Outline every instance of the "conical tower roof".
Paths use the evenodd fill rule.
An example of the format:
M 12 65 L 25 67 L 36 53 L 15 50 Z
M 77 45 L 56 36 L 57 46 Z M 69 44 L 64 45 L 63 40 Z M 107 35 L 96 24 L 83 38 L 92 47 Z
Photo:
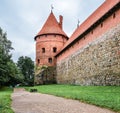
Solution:
M 40 31 L 35 37 L 36 40 L 36 37 L 47 34 L 57 34 L 62 35 L 68 38 L 68 37 L 62 29 L 63 28 L 60 28 L 59 24 L 56 19 L 52 11 L 51 12 L 49 16 L 44 25 Z

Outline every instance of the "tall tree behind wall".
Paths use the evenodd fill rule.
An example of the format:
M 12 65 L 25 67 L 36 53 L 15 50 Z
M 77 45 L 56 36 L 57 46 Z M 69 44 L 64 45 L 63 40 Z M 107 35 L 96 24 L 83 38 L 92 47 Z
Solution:
M 24 56 L 26 57 L 20 56 L 22 57 L 19 57 L 17 64 L 17 65 L 19 69 L 22 73 L 24 76 L 24 81 L 25 85 L 33 85 L 34 83 L 34 63 L 30 57 Z

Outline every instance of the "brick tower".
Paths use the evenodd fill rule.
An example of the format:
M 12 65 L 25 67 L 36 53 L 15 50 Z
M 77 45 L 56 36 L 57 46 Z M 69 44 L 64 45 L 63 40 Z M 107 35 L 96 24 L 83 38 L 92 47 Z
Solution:
M 49 16 L 44 25 L 40 31 L 35 37 L 36 45 L 36 65 L 39 66 L 47 65 L 48 66 L 54 66 L 56 62 L 54 57 L 62 48 L 65 43 L 68 39 L 67 35 L 65 33 L 62 28 L 63 17 L 60 14 L 59 19 L 59 23 L 56 19 L 52 11 L 51 12 Z

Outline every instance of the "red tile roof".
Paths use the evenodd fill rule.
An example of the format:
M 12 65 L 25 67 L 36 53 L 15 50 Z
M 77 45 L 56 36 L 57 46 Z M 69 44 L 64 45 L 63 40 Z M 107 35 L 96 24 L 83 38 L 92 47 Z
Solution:
M 57 34 L 62 35 L 68 38 L 68 37 L 65 33 L 60 27 L 59 24 L 56 19 L 52 11 L 51 12 L 49 16 L 44 25 L 40 31 L 35 37 L 35 40 L 37 36 L 39 36 L 47 34 Z
M 70 44 L 84 32 L 90 27 L 98 20 L 104 15 L 118 3 L 120 2 L 120 0 L 106 0 L 95 12 L 80 25 L 71 36 L 64 46 L 62 50 L 61 51 L 63 51 L 63 49 L 64 49 Z

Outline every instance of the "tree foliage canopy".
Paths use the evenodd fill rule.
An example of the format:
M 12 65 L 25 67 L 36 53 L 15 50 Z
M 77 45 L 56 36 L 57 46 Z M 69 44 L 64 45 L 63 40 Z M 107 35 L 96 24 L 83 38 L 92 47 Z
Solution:
M 19 57 L 17 64 L 17 65 L 19 69 L 22 73 L 24 76 L 24 81 L 25 85 L 33 85 L 34 83 L 34 63 L 30 57 L 24 56 L 26 57 L 20 56 L 22 57 Z
M 22 81 L 23 80 L 23 76 L 19 70 L 18 70 L 16 65 L 12 60 L 11 58 L 12 56 L 10 52 L 13 48 L 12 47 L 12 43 L 11 41 L 7 39 L 7 34 L 3 32 L 1 28 L 0 29 L 0 86 L 5 85 L 14 85 Z

